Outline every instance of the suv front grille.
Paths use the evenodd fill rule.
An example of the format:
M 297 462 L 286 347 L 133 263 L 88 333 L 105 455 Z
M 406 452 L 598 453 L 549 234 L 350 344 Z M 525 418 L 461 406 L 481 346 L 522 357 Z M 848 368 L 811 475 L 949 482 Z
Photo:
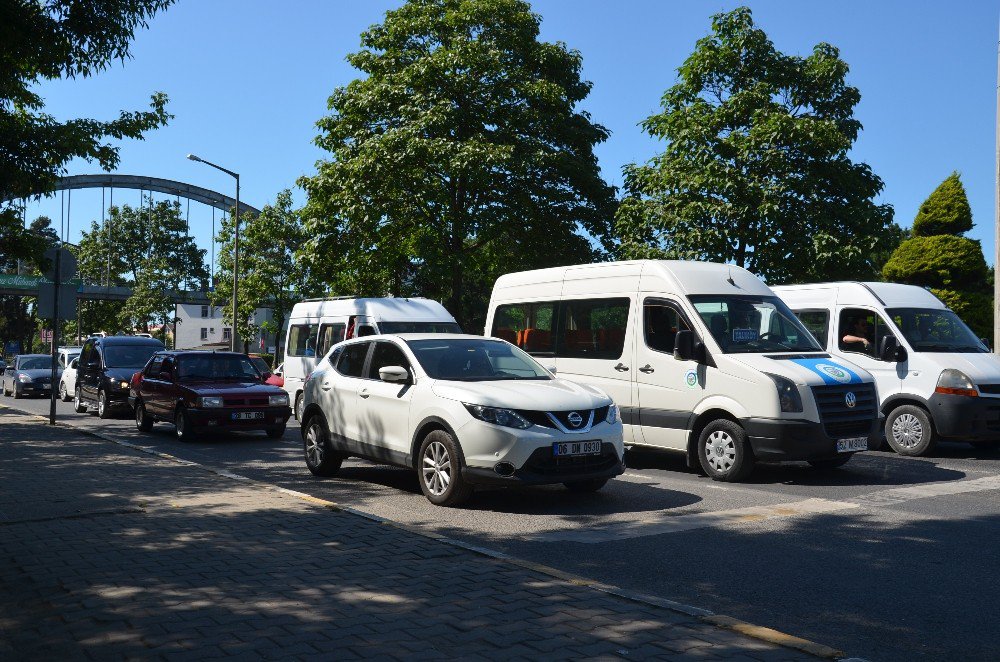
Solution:
M 838 438 L 867 435 L 871 429 L 872 422 L 876 418 L 878 406 L 874 384 L 861 384 L 814 386 L 812 390 L 823 426 L 828 436 Z M 848 393 L 854 393 L 857 402 L 853 408 L 847 406 L 846 397 Z
M 592 425 L 604 422 L 607 416 L 609 407 L 605 406 L 592 410 L 586 409 L 548 412 L 527 410 L 518 410 L 518 414 L 534 424 L 545 427 L 552 428 L 556 427 L 552 422 L 548 415 L 549 414 L 557 418 L 562 425 L 568 430 L 572 431 L 586 429 L 586 423 L 590 419 L 591 411 L 593 411 Z M 583 424 L 575 427 L 571 425 L 568 420 L 568 415 L 575 411 L 583 418 Z

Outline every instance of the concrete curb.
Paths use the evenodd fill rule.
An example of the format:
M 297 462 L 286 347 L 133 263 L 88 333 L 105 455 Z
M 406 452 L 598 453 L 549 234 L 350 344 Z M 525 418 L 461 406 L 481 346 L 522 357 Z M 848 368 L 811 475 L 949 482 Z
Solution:
M 822 659 L 839 660 L 843 662 L 865 662 L 862 658 L 848 657 L 843 651 L 765 627 L 756 625 L 704 609 L 658 597 L 632 591 L 562 571 L 556 568 L 510 556 L 501 552 L 422 530 L 369 513 L 312 496 L 308 494 L 256 480 L 224 470 L 220 470 L 118 439 L 106 434 L 70 424 L 57 422 L 56 425 L 148 455 L 186 466 L 196 468 L 230 480 L 238 481 L 257 489 L 284 494 L 333 511 L 342 512 L 468 551 L 486 557 L 532 571 L 579 586 L 586 587 L 636 603 L 665 609 L 690 616 L 710 625 L 735 632 L 774 645 L 796 650 Z M 0 408 L 36 418 L 47 423 L 49 418 L 0 403 Z

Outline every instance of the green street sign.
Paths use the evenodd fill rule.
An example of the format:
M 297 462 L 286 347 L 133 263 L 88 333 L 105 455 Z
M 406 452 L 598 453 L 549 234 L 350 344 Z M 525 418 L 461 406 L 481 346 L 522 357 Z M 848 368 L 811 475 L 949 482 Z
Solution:
M 53 282 L 40 276 L 29 275 L 0 274 L 0 288 L 34 290 L 38 289 L 40 285 L 49 284 Z M 78 288 L 82 283 L 82 279 L 72 279 L 62 284 L 73 286 Z

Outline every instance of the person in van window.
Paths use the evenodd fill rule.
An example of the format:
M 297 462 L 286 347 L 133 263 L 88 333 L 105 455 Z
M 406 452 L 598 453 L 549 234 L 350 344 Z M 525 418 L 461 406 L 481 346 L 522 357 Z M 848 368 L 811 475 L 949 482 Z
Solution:
M 866 316 L 859 316 L 852 319 L 848 326 L 848 332 L 842 337 L 843 349 L 850 351 L 858 351 L 870 354 L 872 353 L 872 344 L 874 337 L 874 331 Z

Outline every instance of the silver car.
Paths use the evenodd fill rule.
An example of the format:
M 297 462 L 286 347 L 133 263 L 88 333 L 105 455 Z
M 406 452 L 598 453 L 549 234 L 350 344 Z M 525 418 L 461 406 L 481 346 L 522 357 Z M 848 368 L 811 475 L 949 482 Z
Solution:
M 14 357 L 13 362 L 7 366 L 3 374 L 2 384 L 3 395 L 8 396 L 12 395 L 16 399 L 28 395 L 49 395 L 53 388 L 51 379 L 52 365 L 52 357 L 44 354 L 27 354 Z M 57 370 L 57 381 L 62 372 Z

